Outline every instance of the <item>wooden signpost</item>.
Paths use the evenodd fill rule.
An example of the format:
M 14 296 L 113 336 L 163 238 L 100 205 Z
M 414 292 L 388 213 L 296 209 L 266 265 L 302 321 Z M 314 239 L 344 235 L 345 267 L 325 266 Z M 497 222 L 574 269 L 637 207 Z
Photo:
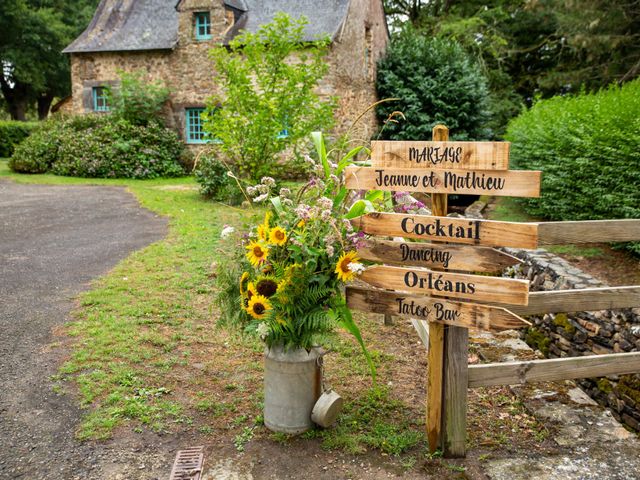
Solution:
M 421 267 L 437 269 L 448 269 L 461 271 L 490 272 L 498 272 L 509 267 L 523 262 L 518 258 L 495 249 L 486 247 L 480 247 L 412 242 L 401 242 L 376 239 L 370 239 L 363 242 L 364 246 L 358 249 L 358 256 L 362 259 L 389 264 L 404 265 L 409 264 Z
M 431 193 L 432 215 L 370 213 L 352 220 L 352 224 L 366 234 L 420 240 L 402 241 L 371 238 L 358 251 L 360 258 L 384 264 L 368 267 L 359 279 L 378 289 L 347 287 L 347 303 L 350 308 L 408 318 L 415 324 L 429 323 L 426 418 L 429 447 L 432 452 L 441 447 L 446 457 L 465 456 L 467 388 L 482 386 L 640 371 L 640 353 L 635 353 L 471 366 L 467 365 L 469 328 L 497 331 L 530 325 L 518 315 L 635 307 L 640 305 L 640 286 L 529 293 L 529 281 L 486 276 L 518 263 L 519 259 L 489 247 L 536 248 L 543 244 L 603 242 L 640 240 L 640 220 L 618 220 L 575 222 L 519 223 L 447 217 L 447 193 L 536 197 L 540 195 L 541 172 L 535 171 L 509 171 L 509 144 L 505 142 L 448 142 L 448 129 L 441 125 L 434 127 L 432 142 L 372 142 L 372 167 L 348 167 L 345 172 L 347 187 L 353 189 Z M 426 333 L 421 327 L 417 332 L 425 339 Z
M 377 265 L 368 268 L 360 275 L 359 279 L 375 287 L 407 292 L 419 292 L 433 296 L 489 302 L 496 302 L 508 304 L 527 305 L 529 282 L 524 280 L 434 271 L 418 268 L 406 268 L 391 266 Z

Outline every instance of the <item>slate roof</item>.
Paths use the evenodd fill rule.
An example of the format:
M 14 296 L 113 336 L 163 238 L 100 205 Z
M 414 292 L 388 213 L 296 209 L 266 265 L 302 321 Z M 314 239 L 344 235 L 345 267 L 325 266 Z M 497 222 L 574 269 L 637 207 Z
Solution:
M 86 30 L 73 42 L 62 51 L 66 53 L 80 53 L 118 51 L 167 50 L 172 49 L 176 46 L 178 37 L 178 13 L 176 9 L 176 0 L 101 0 L 92 20 Z M 254 32 L 262 25 L 271 21 L 276 13 L 285 12 L 296 18 L 304 14 L 309 20 L 305 33 L 305 41 L 314 40 L 323 35 L 329 35 L 332 39 L 337 35 L 346 16 L 350 0 L 225 0 L 227 5 L 243 12 L 227 35 L 226 42 L 243 30 Z

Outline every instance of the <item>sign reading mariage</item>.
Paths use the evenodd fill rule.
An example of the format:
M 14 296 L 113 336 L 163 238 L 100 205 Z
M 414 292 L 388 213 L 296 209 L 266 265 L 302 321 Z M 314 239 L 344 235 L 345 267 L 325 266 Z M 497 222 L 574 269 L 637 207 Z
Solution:
M 528 281 L 471 274 L 497 271 L 506 266 L 518 263 L 518 259 L 488 247 L 536 248 L 538 240 L 538 224 L 504 222 L 436 216 L 373 212 L 354 219 L 353 225 L 367 234 L 433 241 L 442 243 L 418 243 L 370 239 L 358 252 L 361 258 L 382 263 L 368 268 L 359 278 L 370 285 L 392 292 L 393 298 L 386 295 L 379 298 L 386 299 L 365 306 L 354 290 L 349 291 L 348 300 L 353 307 L 389 314 L 463 326 L 473 325 L 492 330 L 528 324 L 510 312 L 505 313 L 482 304 L 468 304 L 464 301 L 527 305 L 529 285 Z M 509 144 L 504 142 L 372 142 L 372 167 L 350 167 L 345 170 L 347 188 L 353 189 L 418 192 L 434 194 L 446 193 L 508 195 L 536 197 L 540 194 L 540 171 L 508 171 Z M 499 314 L 510 321 L 492 325 L 489 314 Z M 429 295 L 429 302 L 409 298 L 400 293 Z M 451 268 L 457 272 L 438 271 Z

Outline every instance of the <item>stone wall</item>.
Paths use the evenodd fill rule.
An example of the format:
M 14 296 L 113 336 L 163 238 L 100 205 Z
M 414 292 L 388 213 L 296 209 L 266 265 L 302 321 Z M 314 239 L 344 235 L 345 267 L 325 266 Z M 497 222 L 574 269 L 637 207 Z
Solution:
M 607 311 L 547 314 L 541 317 L 530 317 L 534 327 L 522 331 L 522 338 L 530 345 L 549 357 L 564 357 L 636 351 L 640 351 L 640 308 Z M 525 250 L 503 249 L 507 252 L 524 260 L 524 264 L 507 271 L 505 275 L 530 280 L 530 291 L 576 289 L 589 288 L 606 286 L 591 276 L 574 267 L 563 259 L 544 250 L 529 251 Z M 615 418 L 636 431 L 640 431 L 640 375 L 631 375 L 613 376 L 597 379 L 582 379 L 577 382 L 589 395 L 599 403 L 610 408 Z
M 190 0 L 181 2 L 179 18 L 180 28 L 178 44 L 174 50 L 159 51 L 78 53 L 71 55 L 73 114 L 85 113 L 92 110 L 91 91 L 94 86 L 117 84 L 118 71 L 142 71 L 146 81 L 162 80 L 171 90 L 170 105 L 171 114 L 170 125 L 184 135 L 185 108 L 204 106 L 209 97 L 220 92 L 216 91 L 214 66 L 208 57 L 208 51 L 218 46 L 230 24 L 221 2 L 209 0 Z M 375 81 L 377 60 L 384 54 L 388 40 L 387 31 L 381 2 L 365 0 L 352 0 L 343 26 L 332 44 L 328 58 L 330 69 L 318 88 L 320 96 L 338 96 L 339 104 L 336 113 L 337 132 L 343 133 L 365 108 L 376 101 Z M 193 37 L 192 14 L 203 9 L 211 11 L 212 29 L 212 40 L 196 41 Z M 372 110 L 361 121 L 355 136 L 368 139 L 376 127 L 375 117 Z

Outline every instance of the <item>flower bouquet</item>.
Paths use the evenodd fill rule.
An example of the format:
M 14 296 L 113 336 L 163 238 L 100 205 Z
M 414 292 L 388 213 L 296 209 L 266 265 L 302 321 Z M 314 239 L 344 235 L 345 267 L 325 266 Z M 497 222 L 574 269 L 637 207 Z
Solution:
M 233 256 L 219 269 L 218 280 L 220 291 L 218 298 L 222 323 L 232 323 L 261 338 L 269 351 L 310 351 L 316 347 L 325 345 L 338 326 L 353 334 L 361 346 L 374 378 L 375 370 L 359 331 L 344 300 L 343 285 L 354 279 L 365 268 L 357 256 L 356 249 L 363 236 L 354 231 L 349 220 L 374 209 L 371 197 L 347 200 L 348 192 L 343 184 L 342 171 L 364 147 L 355 148 L 335 163 L 330 161 L 331 152 L 327 153 L 322 135 L 318 133 L 313 136 L 318 154 L 318 162 L 308 158 L 315 176 L 295 193 L 287 188 L 276 189 L 276 181 L 266 176 L 259 184 L 248 188 L 247 192 L 253 203 L 267 205 L 267 210 L 250 231 L 234 238 L 230 237 L 231 245 L 222 247 Z M 265 391 L 265 409 L 269 401 Z

